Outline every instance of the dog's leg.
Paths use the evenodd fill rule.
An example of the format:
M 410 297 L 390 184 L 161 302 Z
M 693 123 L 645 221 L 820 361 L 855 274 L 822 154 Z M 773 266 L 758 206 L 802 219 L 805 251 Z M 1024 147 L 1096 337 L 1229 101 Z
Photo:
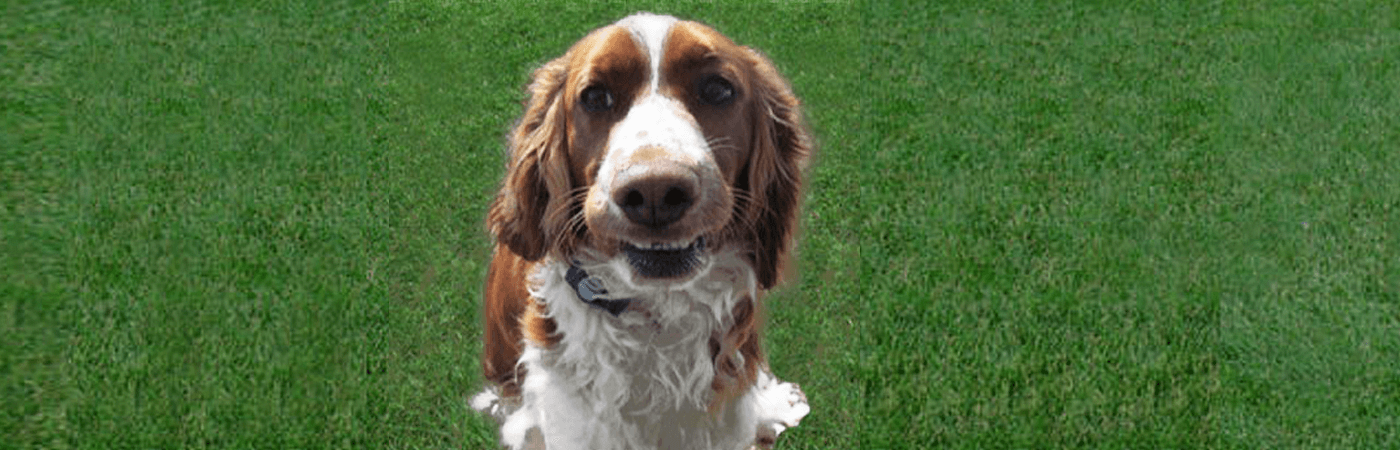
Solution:
M 469 404 L 474 410 L 488 415 L 495 419 L 498 424 L 504 423 L 505 418 L 521 407 L 519 397 L 500 397 L 500 389 L 496 386 L 492 385 L 487 387 L 470 399 Z
M 759 371 L 758 377 L 752 391 L 758 424 L 756 432 L 754 448 L 761 449 L 771 449 L 775 443 L 778 435 L 787 428 L 796 426 L 810 411 L 807 399 L 797 384 L 779 380 L 765 367 Z
M 521 397 L 501 397 L 497 386 L 491 386 L 471 398 L 469 403 L 471 407 L 479 412 L 489 415 L 502 427 L 502 437 L 505 445 L 512 450 L 545 450 L 544 441 L 539 429 L 534 423 L 525 418 L 516 418 L 515 423 L 507 424 L 509 417 L 521 408 Z M 522 432 L 518 428 L 525 428 Z

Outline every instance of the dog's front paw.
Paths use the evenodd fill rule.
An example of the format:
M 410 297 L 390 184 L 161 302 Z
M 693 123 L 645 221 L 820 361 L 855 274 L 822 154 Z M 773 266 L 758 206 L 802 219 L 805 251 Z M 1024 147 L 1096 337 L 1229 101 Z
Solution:
M 770 449 L 776 442 L 777 436 L 787 428 L 796 426 L 811 411 L 806 396 L 797 384 L 779 381 L 764 370 L 755 386 L 758 425 L 755 438 L 755 448 Z
M 492 417 L 499 423 L 503 423 L 507 417 L 520 407 L 520 397 L 504 397 L 500 396 L 499 389 L 494 386 L 489 386 L 469 400 L 470 407 L 477 411 Z

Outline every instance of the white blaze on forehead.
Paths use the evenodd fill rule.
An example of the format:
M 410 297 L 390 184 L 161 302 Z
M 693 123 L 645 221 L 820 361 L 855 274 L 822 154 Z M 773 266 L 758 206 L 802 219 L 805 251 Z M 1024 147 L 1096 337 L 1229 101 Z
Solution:
M 608 211 L 613 217 L 622 217 L 623 213 L 611 198 L 615 180 L 637 162 L 638 151 L 647 150 L 664 152 L 664 161 L 689 167 L 698 173 L 718 173 L 718 169 L 701 128 L 681 101 L 662 94 L 659 90 L 665 42 L 673 26 L 679 21 L 675 17 L 640 13 L 620 20 L 615 24 L 628 30 L 639 48 L 647 54 L 650 70 L 650 76 L 647 89 L 639 95 L 627 109 L 626 115 L 609 129 L 607 144 L 598 172 L 598 176 L 588 195 L 587 203 Z
M 651 74 L 647 91 L 630 109 L 626 117 L 611 130 L 607 155 L 600 169 L 603 175 L 599 181 L 608 188 L 617 170 L 624 169 L 615 165 L 620 162 L 629 160 L 634 152 L 646 147 L 663 148 L 673 153 L 674 159 L 690 164 L 713 165 L 705 140 L 693 118 L 686 114 L 684 105 L 659 93 L 661 81 L 660 67 L 663 57 L 665 41 L 671 29 L 679 20 L 674 17 L 642 12 L 625 18 L 617 22 L 618 26 L 628 29 L 639 46 L 643 47 L 648 56 Z
M 649 13 L 638 13 L 620 20 L 617 24 L 629 30 L 636 41 L 646 49 L 650 65 L 651 73 L 649 92 L 654 93 L 658 90 L 660 78 L 660 65 L 664 48 L 664 43 L 670 29 L 678 20 L 677 18 Z

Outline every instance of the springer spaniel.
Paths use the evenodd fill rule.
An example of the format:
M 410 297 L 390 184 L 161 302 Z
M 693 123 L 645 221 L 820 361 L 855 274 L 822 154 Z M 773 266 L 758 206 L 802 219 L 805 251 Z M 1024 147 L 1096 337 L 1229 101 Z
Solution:
M 763 293 L 779 281 L 795 227 L 803 172 L 812 144 L 790 86 L 761 53 L 733 42 L 707 25 L 641 12 L 594 31 L 534 72 L 523 115 L 511 134 L 507 176 L 488 213 L 488 227 L 497 240 L 485 290 L 485 377 L 494 384 L 471 400 L 472 406 L 500 421 L 502 443 L 510 449 L 721 449 L 770 448 L 782 430 L 796 425 L 810 410 L 798 385 L 777 380 L 767 367 L 758 334 Z

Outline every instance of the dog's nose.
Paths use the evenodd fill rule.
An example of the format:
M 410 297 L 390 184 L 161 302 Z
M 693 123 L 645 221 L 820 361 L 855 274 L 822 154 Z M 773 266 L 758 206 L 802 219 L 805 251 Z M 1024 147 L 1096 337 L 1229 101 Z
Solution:
M 625 171 L 612 195 L 613 202 L 621 209 L 629 220 L 637 224 L 656 229 L 663 228 L 680 220 L 694 203 L 698 187 L 698 180 L 691 171 L 669 164 L 641 164 Z

